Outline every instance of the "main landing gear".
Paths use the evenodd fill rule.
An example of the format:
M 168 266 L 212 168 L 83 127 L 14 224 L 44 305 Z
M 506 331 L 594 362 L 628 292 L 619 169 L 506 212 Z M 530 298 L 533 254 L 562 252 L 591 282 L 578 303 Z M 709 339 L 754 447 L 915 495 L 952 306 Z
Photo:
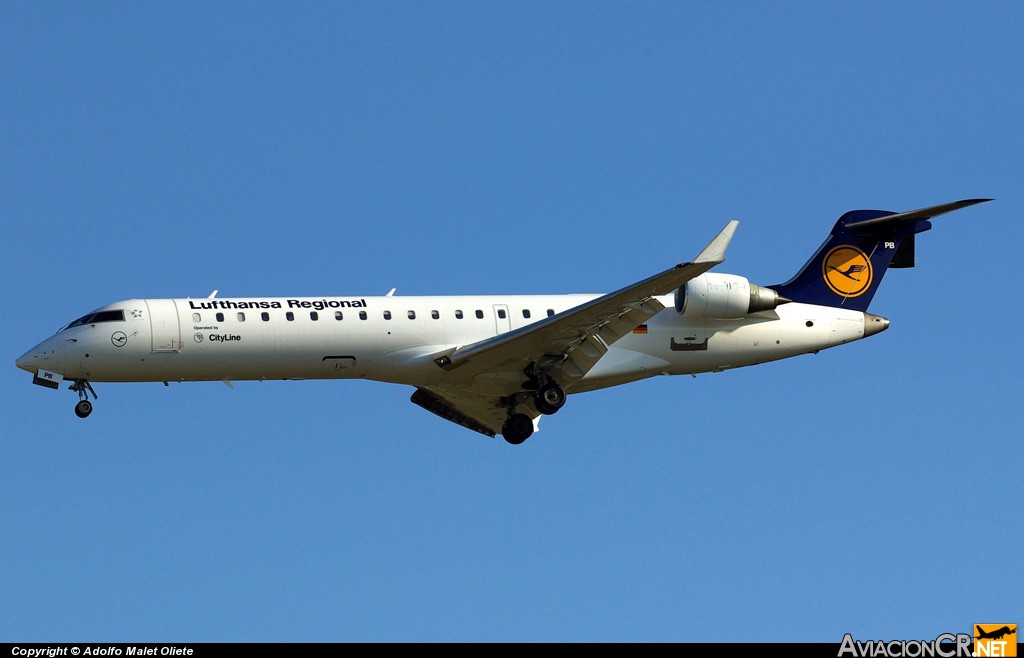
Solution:
M 550 415 L 555 413 L 563 407 L 566 401 L 566 395 L 563 389 L 554 383 L 549 383 L 539 388 L 534 397 L 535 406 L 539 412 L 545 415 Z
M 531 436 L 534 431 L 534 426 L 533 421 L 528 415 L 521 413 L 513 413 L 508 418 L 504 424 L 502 430 L 502 434 L 504 438 L 509 444 L 518 445 L 522 443 Z
M 82 379 L 77 379 L 70 385 L 69 389 L 78 393 L 80 400 L 75 407 L 75 414 L 80 418 L 85 418 L 90 415 L 93 409 L 93 405 L 88 398 L 88 394 L 91 393 L 94 399 L 99 399 L 89 381 Z
M 515 405 L 511 404 L 509 411 L 509 415 L 502 428 L 503 438 L 512 445 L 520 445 L 535 432 L 532 418 L 526 414 L 515 412 Z M 548 381 L 536 387 L 536 391 L 533 395 L 534 404 L 538 412 L 544 415 L 550 415 L 555 413 L 563 407 L 566 401 L 566 395 L 563 389 L 552 381 Z

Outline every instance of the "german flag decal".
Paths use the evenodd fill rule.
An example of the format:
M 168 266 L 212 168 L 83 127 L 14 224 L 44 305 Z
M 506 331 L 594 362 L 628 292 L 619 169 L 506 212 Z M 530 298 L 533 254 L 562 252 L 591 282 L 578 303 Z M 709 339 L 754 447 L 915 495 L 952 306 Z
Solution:
M 648 334 L 648 328 L 646 324 L 641 324 L 632 330 L 632 334 Z

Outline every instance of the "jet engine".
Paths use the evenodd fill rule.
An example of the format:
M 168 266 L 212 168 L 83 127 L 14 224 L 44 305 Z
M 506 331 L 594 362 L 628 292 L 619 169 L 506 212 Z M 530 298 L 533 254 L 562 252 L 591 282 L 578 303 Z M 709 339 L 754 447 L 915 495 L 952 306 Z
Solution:
M 778 306 L 792 301 L 780 295 L 773 289 L 752 284 L 745 278 L 737 275 L 714 273 L 703 273 L 675 291 L 675 310 L 685 317 L 695 319 L 739 319 L 749 314 L 774 309 Z

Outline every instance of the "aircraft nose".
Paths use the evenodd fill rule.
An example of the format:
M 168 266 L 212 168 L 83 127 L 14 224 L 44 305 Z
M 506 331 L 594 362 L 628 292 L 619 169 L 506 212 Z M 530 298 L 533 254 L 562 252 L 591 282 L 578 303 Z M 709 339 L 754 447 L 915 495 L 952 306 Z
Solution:
M 18 368 L 36 374 L 40 368 L 48 370 L 52 370 L 59 369 L 63 362 L 63 358 L 58 345 L 56 345 L 52 339 L 47 339 L 27 351 L 17 359 L 15 363 Z
M 16 361 L 16 366 L 21 369 L 32 372 L 31 363 L 33 359 L 33 351 L 31 350 L 20 356 Z

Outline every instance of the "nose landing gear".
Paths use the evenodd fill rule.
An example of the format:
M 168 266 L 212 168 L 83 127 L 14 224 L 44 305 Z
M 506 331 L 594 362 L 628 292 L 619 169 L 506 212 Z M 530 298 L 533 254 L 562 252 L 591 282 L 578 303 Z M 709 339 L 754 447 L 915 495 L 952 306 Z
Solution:
M 75 411 L 76 415 L 80 418 L 85 418 L 92 412 L 93 406 L 91 402 L 87 400 L 82 400 L 75 405 Z
M 91 392 L 94 399 L 98 399 L 97 395 L 89 382 L 84 379 L 77 379 L 70 385 L 69 390 L 77 392 L 79 396 L 80 400 L 75 407 L 75 414 L 80 418 L 85 418 L 90 415 L 93 409 L 93 405 L 88 398 Z

